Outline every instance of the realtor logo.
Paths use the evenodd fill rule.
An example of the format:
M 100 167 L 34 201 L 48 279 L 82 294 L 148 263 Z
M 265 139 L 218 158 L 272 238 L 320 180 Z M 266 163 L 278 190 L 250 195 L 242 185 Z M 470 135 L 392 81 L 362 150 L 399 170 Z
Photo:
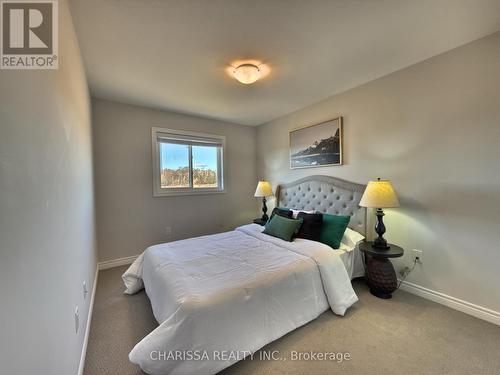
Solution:
M 0 1 L 1 34 L 0 69 L 58 69 L 58 5 L 57 0 L 32 0 L 28 2 L 9 0 Z

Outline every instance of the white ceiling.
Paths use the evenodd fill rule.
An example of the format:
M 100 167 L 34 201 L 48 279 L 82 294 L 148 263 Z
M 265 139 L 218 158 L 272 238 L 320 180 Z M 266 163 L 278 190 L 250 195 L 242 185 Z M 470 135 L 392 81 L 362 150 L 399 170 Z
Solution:
M 500 30 L 500 0 L 490 0 L 227 0 L 70 0 L 71 9 L 85 62 L 92 94 L 96 97 L 187 113 L 249 125 L 258 125 L 338 93 Z M 256 59 L 268 65 L 271 71 L 266 78 L 252 85 L 243 85 L 227 75 L 226 70 L 232 62 L 248 58 Z

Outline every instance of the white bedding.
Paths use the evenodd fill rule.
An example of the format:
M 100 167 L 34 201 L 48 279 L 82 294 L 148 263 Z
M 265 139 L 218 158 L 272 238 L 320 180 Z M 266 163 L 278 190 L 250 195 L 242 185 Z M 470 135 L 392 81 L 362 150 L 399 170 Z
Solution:
M 357 299 L 342 259 L 349 252 L 345 250 L 335 251 L 323 244 L 303 239 L 287 242 L 261 233 L 262 227 L 251 223 L 229 232 L 168 243 L 149 247 L 131 266 L 123 276 L 128 293 L 132 294 L 144 287 L 151 301 L 153 312 L 159 326 L 137 344 L 129 354 L 129 359 L 150 374 L 214 374 L 298 327 L 314 319 L 329 308 L 341 316 Z M 189 356 L 196 357 L 189 361 Z
M 362 255 L 356 245 L 352 246 L 347 245 L 342 243 L 338 250 L 330 250 L 335 252 L 341 259 L 345 266 L 347 272 L 351 280 L 355 278 L 364 276 L 365 272 L 364 263 Z

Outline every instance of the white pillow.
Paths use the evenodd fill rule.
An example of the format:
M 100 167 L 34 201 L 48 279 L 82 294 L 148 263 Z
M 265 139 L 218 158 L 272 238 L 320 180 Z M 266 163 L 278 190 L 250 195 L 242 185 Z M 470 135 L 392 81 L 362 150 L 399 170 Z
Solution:
M 299 213 L 302 212 L 309 214 L 315 213 L 315 211 L 313 210 L 309 211 L 301 210 L 292 210 L 294 209 L 290 210 L 293 212 L 293 216 L 291 216 L 295 219 L 296 219 Z
M 341 241 L 342 244 L 344 244 L 350 248 L 354 249 L 354 248 L 358 242 L 365 239 L 365 237 L 359 233 L 349 228 L 347 228 L 345 232 Z

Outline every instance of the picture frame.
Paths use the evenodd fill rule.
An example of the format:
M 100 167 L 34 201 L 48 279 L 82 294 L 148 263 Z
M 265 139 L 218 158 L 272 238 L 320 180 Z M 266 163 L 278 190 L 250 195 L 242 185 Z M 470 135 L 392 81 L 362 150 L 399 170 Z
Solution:
M 342 165 L 343 161 L 343 118 L 340 116 L 323 122 L 294 129 L 289 132 L 290 169 L 296 169 Z

